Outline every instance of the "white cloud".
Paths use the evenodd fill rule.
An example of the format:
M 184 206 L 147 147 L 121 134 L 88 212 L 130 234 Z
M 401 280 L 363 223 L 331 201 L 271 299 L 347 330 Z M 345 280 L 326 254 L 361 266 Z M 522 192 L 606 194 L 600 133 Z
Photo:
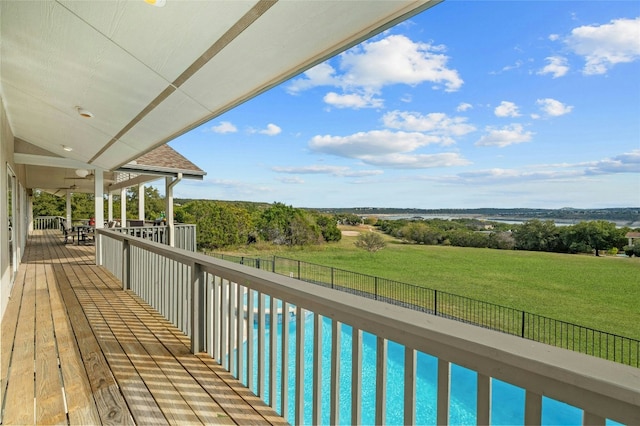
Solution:
M 351 168 L 343 166 L 317 165 L 309 165 L 311 166 L 293 167 L 276 166 L 272 168 L 273 171 L 278 173 L 297 174 L 326 174 L 339 177 L 360 177 L 373 176 L 383 174 L 383 170 L 352 170 Z
M 572 51 L 578 55 L 583 56 L 586 62 L 582 73 L 588 75 L 604 74 L 616 64 L 633 62 L 640 59 L 640 17 L 633 19 L 614 19 L 607 24 L 576 27 L 564 41 Z
M 564 115 L 569 113 L 573 110 L 573 106 L 566 105 L 561 102 L 554 99 L 548 98 L 543 99 L 537 99 L 536 104 L 540 106 L 540 108 L 545 115 L 555 117 Z
M 361 132 L 347 136 L 316 136 L 312 138 L 309 144 L 310 149 L 314 151 L 348 158 L 359 159 L 364 163 L 379 167 L 412 169 L 421 168 L 459 166 L 471 164 L 468 160 L 461 157 L 459 153 L 412 154 L 412 152 L 422 147 L 433 144 L 447 145 L 441 136 L 426 135 L 419 132 L 410 132 L 384 130 L 380 131 Z M 314 170 L 327 170 L 320 166 L 315 166 Z
M 237 129 L 235 125 L 234 126 L 231 122 L 225 121 L 221 121 L 218 125 L 214 126 L 211 127 L 211 131 L 222 134 L 227 133 L 233 133 L 237 132 Z
M 338 87 L 344 92 L 340 95 L 334 94 L 324 100 L 337 102 L 343 107 L 352 107 L 363 108 L 359 102 L 349 103 L 359 99 L 374 99 L 385 86 L 400 84 L 414 86 L 427 82 L 434 83 L 434 87 L 450 92 L 458 90 L 464 84 L 457 71 L 446 66 L 449 59 L 443 52 L 445 47 L 422 42 L 415 42 L 403 35 L 391 35 L 378 40 L 365 42 L 345 52 L 334 59 L 337 63 L 337 69 L 325 62 L 305 72 L 302 77 L 293 80 L 286 88 L 288 92 L 294 94 L 314 87 L 325 86 Z M 354 98 L 339 98 L 354 94 Z
M 640 173 L 640 149 L 614 157 L 591 162 L 569 164 L 571 163 L 533 165 L 518 169 L 509 169 L 497 168 L 463 172 L 455 175 L 432 177 L 424 177 L 425 180 L 432 180 L 437 182 L 470 185 L 478 185 L 506 183 L 520 183 L 528 181 L 556 182 L 563 181 L 581 181 L 585 182 L 594 176 L 627 173 Z
M 381 98 L 377 98 L 372 94 L 365 94 L 363 95 L 354 93 L 341 95 L 334 92 L 329 92 L 324 96 L 323 100 L 328 104 L 337 108 L 351 108 L 355 109 L 366 108 L 379 108 L 383 106 L 383 101 Z
M 346 136 L 317 135 L 310 140 L 309 147 L 314 151 L 349 158 L 358 158 L 400 153 L 410 152 L 427 145 L 440 143 L 441 138 L 437 136 L 432 136 L 417 132 L 395 132 L 387 130 L 360 132 Z
M 473 106 L 471 104 L 467 103 L 461 103 L 457 106 L 456 111 L 460 112 L 464 112 L 468 110 L 473 108 Z
M 274 136 L 280 134 L 282 130 L 279 126 L 275 125 L 276 124 L 269 123 L 265 129 L 259 131 L 258 133 L 263 134 L 270 136 Z
M 516 117 L 520 116 L 518 111 L 518 107 L 515 103 L 507 101 L 502 101 L 500 105 L 494 109 L 494 114 L 498 117 Z
M 530 170 L 493 168 L 493 169 L 481 170 L 461 173 L 455 176 L 450 182 L 468 185 L 473 184 L 480 185 L 484 184 L 507 183 L 513 183 L 527 181 L 547 181 L 574 180 L 582 176 L 581 171 L 567 170 L 542 170 L 534 171 Z
M 457 71 L 447 68 L 448 57 L 442 53 L 445 47 L 422 42 L 414 42 L 404 35 L 392 35 L 380 40 L 363 43 L 340 55 L 341 69 L 345 71 L 343 78 L 344 83 L 350 86 L 361 86 L 378 89 L 386 85 L 402 83 L 412 85 L 428 82 L 444 85 L 446 91 L 455 91 L 459 89 L 463 82 L 458 75 Z
M 413 99 L 411 94 L 404 94 L 400 100 L 401 102 L 408 103 L 412 102 Z
M 295 176 L 290 176 L 292 177 L 286 177 L 278 178 L 277 180 L 283 183 L 288 184 L 304 184 L 304 180 L 300 178 Z
M 392 154 L 377 156 L 361 156 L 360 159 L 364 162 L 373 165 L 382 167 L 404 169 L 419 169 L 443 167 L 464 166 L 471 164 L 471 162 L 465 159 L 457 153 L 438 153 L 436 154 L 417 154 L 413 155 L 401 154 Z
M 227 194 L 225 196 L 233 197 L 244 196 L 263 195 L 272 192 L 271 188 L 265 186 L 243 181 L 227 179 L 205 179 L 204 184 L 208 187 L 207 194 L 216 194 L 217 197 L 219 193 Z
M 587 164 L 586 174 L 593 175 L 627 173 L 633 173 L 640 174 L 640 149 L 637 149 L 630 152 L 619 155 L 615 157 L 602 160 Z
M 517 69 L 522 67 L 524 63 L 523 62 L 522 60 L 518 60 L 512 65 L 508 65 L 502 68 L 501 72 L 510 71 L 514 69 Z
M 545 58 L 548 63 L 547 65 L 537 72 L 537 74 L 542 75 L 551 74 L 553 78 L 558 78 L 566 75 L 569 70 L 569 66 L 567 64 L 567 59 L 563 57 L 559 56 L 552 56 Z
M 301 78 L 298 78 L 292 81 L 286 88 L 287 92 L 291 94 L 296 94 L 299 92 L 318 86 L 341 86 L 340 78 L 336 77 L 336 71 L 329 63 L 325 62 L 318 65 L 306 71 Z
M 528 142 L 532 139 L 533 133 L 528 131 L 525 131 L 522 125 L 518 124 L 513 124 L 499 129 L 491 127 L 486 127 L 487 134 L 481 137 L 475 144 L 477 146 L 497 146 L 502 148 L 510 145 Z
M 467 119 L 463 117 L 450 117 L 443 113 L 430 113 L 425 115 L 415 112 L 396 111 L 387 112 L 383 117 L 384 126 L 394 129 L 409 131 L 427 132 L 432 136 L 439 136 L 441 144 L 445 145 L 454 143 L 453 137 L 465 135 L 476 130 L 475 127 L 467 123 Z

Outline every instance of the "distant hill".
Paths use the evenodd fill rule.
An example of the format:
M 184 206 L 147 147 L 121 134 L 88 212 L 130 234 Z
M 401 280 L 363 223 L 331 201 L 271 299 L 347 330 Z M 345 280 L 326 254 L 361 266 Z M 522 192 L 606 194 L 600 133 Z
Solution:
M 322 212 L 338 214 L 356 214 L 362 216 L 441 216 L 474 217 L 501 220 L 528 220 L 532 219 L 547 220 L 553 220 L 557 222 L 575 222 L 595 220 L 605 220 L 632 227 L 640 226 L 640 207 L 630 207 L 595 209 L 563 208 L 559 209 L 502 208 L 449 209 L 413 209 L 366 207 L 354 207 L 352 208 L 331 208 L 313 209 Z
M 308 208 L 293 206 L 293 207 L 325 213 L 336 214 L 355 214 L 361 216 L 438 216 L 473 217 L 486 219 L 523 221 L 532 219 L 547 220 L 553 220 L 559 223 L 574 223 L 582 221 L 599 220 L 605 220 L 616 223 L 621 226 L 640 227 L 640 207 L 627 207 L 596 209 L 584 209 L 568 207 L 557 209 L 509 208 L 437 209 L 395 208 L 371 207 L 328 208 Z M 271 203 L 243 201 L 233 201 L 190 199 L 175 199 L 175 204 L 184 204 L 190 201 L 212 201 L 231 204 L 244 207 L 250 210 L 270 207 Z

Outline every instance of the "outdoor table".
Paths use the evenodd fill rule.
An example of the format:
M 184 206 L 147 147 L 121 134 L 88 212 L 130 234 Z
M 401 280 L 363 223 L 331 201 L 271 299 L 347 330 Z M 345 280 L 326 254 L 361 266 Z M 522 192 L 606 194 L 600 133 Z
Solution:
M 79 246 L 81 242 L 86 244 L 87 240 L 87 235 L 89 232 L 93 232 L 94 228 L 93 226 L 85 225 L 77 225 L 79 226 L 75 226 L 77 233 L 77 243 Z

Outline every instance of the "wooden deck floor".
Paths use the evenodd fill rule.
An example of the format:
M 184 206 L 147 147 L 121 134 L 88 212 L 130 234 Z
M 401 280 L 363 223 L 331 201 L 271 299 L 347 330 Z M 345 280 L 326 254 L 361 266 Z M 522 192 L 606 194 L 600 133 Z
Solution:
M 2 410 L 2 424 L 154 424 L 285 424 L 283 419 L 234 379 L 206 354 L 192 355 L 188 338 L 133 293 L 122 291 L 120 282 L 104 268 L 95 266 L 93 246 L 64 245 L 61 231 L 37 231 L 30 238 L 2 324 L 0 369 Z

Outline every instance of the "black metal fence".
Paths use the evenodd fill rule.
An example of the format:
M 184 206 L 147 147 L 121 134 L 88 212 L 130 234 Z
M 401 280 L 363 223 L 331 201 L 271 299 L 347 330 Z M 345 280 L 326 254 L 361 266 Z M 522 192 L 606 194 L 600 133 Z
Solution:
M 441 291 L 378 277 L 276 256 L 266 259 L 236 256 L 212 253 L 213 257 L 254 267 L 315 284 L 400 306 L 502 332 L 539 342 L 640 368 L 640 340 L 626 337 L 546 317 L 528 312 Z

